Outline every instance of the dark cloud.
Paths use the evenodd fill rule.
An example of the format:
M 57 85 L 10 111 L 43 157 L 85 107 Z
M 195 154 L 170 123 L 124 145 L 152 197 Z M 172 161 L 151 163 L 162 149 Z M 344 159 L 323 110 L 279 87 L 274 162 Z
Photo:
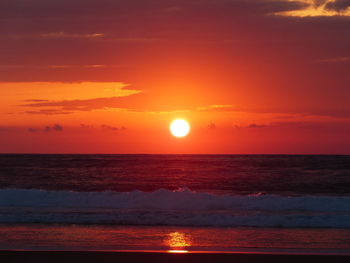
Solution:
M 247 128 L 264 128 L 269 127 L 267 125 L 263 125 L 254 123 L 249 125 L 248 124 Z
M 319 7 L 326 3 L 327 0 L 313 0 L 313 4 L 315 7 Z
M 207 125 L 208 129 L 213 130 L 217 128 L 215 127 L 217 127 L 215 123 L 211 122 L 210 122 L 208 126 Z
M 48 133 L 53 132 L 62 132 L 63 130 L 63 126 L 58 124 L 53 124 L 55 125 L 48 125 L 42 128 L 32 128 L 34 127 L 27 128 L 27 131 L 31 133 L 44 132 Z
M 328 2 L 325 7 L 325 8 L 329 10 L 333 10 L 339 12 L 343 11 L 349 8 L 350 6 L 350 0 L 336 0 L 333 2 Z
M 111 97 L 109 98 L 100 98 L 81 100 L 75 100 L 55 101 L 43 102 L 33 103 L 21 105 L 21 106 L 38 108 L 43 107 L 58 107 L 59 109 L 44 110 L 44 111 L 55 112 L 59 112 L 68 110 L 75 111 L 88 111 L 96 109 L 102 109 L 107 107 L 110 108 L 121 108 L 125 105 L 124 100 L 125 102 L 125 97 Z
M 127 129 L 123 126 L 119 127 L 110 126 L 110 125 L 103 124 L 102 126 L 101 124 L 101 128 L 104 130 L 113 131 L 122 131 Z
M 243 125 L 233 125 L 233 128 L 238 129 L 246 129 L 265 128 L 269 127 L 271 125 L 261 124 L 251 123 L 253 124 Z
M 53 125 L 52 129 L 55 131 L 56 131 L 60 132 L 63 131 L 63 127 L 61 125 L 57 124 Z
M 113 131 L 111 132 L 123 131 L 127 129 L 125 128 L 127 127 L 123 126 L 118 127 L 105 124 L 101 124 L 103 125 L 100 125 L 101 130 L 104 131 Z M 89 130 L 93 129 L 98 128 L 93 125 L 85 124 L 80 124 L 80 128 L 85 129 L 89 129 Z
M 72 114 L 74 112 L 70 111 L 54 109 L 40 109 L 42 110 L 30 111 L 25 111 L 24 113 L 28 114 L 39 115 L 59 115 L 64 114 L 64 115 L 68 114 Z
M 35 102 L 33 103 L 42 102 L 48 102 L 48 100 L 36 99 L 27 99 L 29 100 L 25 100 L 25 102 Z

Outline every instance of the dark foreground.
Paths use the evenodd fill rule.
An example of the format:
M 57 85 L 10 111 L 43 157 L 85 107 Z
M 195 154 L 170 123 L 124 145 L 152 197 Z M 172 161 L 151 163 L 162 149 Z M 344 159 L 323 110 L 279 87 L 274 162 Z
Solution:
M 350 262 L 350 256 L 344 255 L 304 255 L 270 254 L 236 253 L 185 253 L 181 254 L 171 253 L 139 252 L 95 252 L 57 251 L 0 251 L 0 262 L 34 262 L 38 263 L 43 262 L 47 263 L 48 262 L 53 263 L 57 262 L 62 263 L 75 262 L 96 262 L 100 263 L 107 262 L 149 262 L 184 263 L 189 262 L 193 263 L 220 262 L 220 263 L 231 262 L 241 263 L 246 262 L 256 262 L 281 263 L 296 262 L 300 263 L 307 262 L 330 262 L 334 263 L 341 262 Z

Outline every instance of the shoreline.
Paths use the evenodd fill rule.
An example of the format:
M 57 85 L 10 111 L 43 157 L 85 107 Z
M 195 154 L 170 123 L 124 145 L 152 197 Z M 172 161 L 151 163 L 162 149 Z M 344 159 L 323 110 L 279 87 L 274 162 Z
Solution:
M 59 262 L 124 262 L 162 262 L 173 263 L 181 261 L 182 263 L 189 262 L 194 263 L 199 262 L 203 263 L 210 262 L 218 262 L 222 263 L 231 262 L 267 262 L 271 263 L 284 262 L 309 262 L 311 261 L 318 262 L 322 261 L 327 262 L 332 261 L 332 263 L 343 262 L 349 262 L 350 255 L 318 254 L 284 254 L 262 253 L 247 253 L 243 252 L 227 253 L 198 252 L 192 253 L 178 253 L 156 252 L 152 251 L 148 252 L 143 251 L 137 252 L 123 252 L 119 251 L 115 252 L 111 251 L 22 251 L 4 250 L 0 252 L 0 260 L 3 262 L 48 262 L 52 263 Z
M 171 227 L 162 226 L 154 227 L 135 226 L 77 225 L 0 225 L 0 250 L 5 251 L 73 251 L 128 252 L 152 251 L 157 253 L 172 250 L 186 250 L 192 253 L 208 252 L 213 253 L 227 253 L 308 254 L 335 254 L 350 255 L 350 245 L 348 241 L 350 234 L 350 229 L 290 229 L 252 228 L 215 228 Z

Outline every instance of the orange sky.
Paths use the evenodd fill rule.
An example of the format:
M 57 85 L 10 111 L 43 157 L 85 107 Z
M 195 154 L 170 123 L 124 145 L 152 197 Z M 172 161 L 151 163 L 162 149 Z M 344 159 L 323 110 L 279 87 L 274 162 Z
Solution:
M 338 0 L 302 0 L 298 1 L 280 0 L 179 0 L 123 1 L 95 0 L 53 1 L 35 0 L 31 1 L 18 0 L 1 3 L 2 33 L 0 37 L 0 152 L 19 153 L 329 153 L 350 154 L 350 149 L 350 71 L 350 2 Z M 167 127 L 174 118 L 185 118 L 191 123 L 191 133 L 185 138 L 174 138 Z

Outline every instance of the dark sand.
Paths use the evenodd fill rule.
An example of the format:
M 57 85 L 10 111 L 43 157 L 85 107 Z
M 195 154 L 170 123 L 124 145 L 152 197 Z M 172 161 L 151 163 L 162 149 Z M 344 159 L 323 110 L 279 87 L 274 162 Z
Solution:
M 285 254 L 265 254 L 243 253 L 186 253 L 182 254 L 168 253 L 144 252 L 97 252 L 87 251 L 83 252 L 69 251 L 0 251 L 0 262 L 9 263 L 15 262 L 56 263 L 65 263 L 72 262 L 76 263 L 81 262 L 96 262 L 100 263 L 109 262 L 123 262 L 121 263 L 135 262 L 184 263 L 188 262 L 195 263 L 200 263 L 213 262 L 218 263 L 235 262 L 239 263 L 250 262 L 286 263 L 291 262 L 303 263 L 310 262 L 328 262 L 332 263 L 343 262 L 350 262 L 350 256 L 342 255 L 307 255 Z

